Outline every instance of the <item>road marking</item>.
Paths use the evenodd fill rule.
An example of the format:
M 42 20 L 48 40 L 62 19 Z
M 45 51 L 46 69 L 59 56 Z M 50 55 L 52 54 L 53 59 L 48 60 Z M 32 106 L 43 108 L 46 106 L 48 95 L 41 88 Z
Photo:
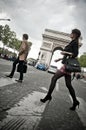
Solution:
M 3 72 L 4 75 L 9 75 L 11 73 L 9 72 Z M 15 71 L 15 74 L 17 74 L 19 73 Z
M 79 109 L 76 110 L 76 112 L 77 112 L 80 119 L 84 126 L 86 127 L 86 103 L 82 98 L 78 97 L 76 98 L 79 100 L 80 104 Z M 72 99 L 70 95 L 69 96 L 72 102 Z
M 0 87 L 6 86 L 11 84 L 16 83 L 15 78 L 9 79 L 11 78 L 2 78 L 4 77 L 0 78 Z
M 6 124 L 10 122 L 8 121 L 12 121 L 11 120 L 19 118 L 19 117 L 25 119 L 26 121 L 25 125 L 24 123 L 22 127 L 25 127 L 27 125 L 29 130 L 32 130 L 34 125 L 35 126 L 38 124 L 42 117 L 42 114 L 47 104 L 47 101 L 46 103 L 42 103 L 40 102 L 40 98 L 42 98 L 47 94 L 43 93 L 34 91 L 34 92 L 30 94 L 26 97 L 25 97 L 17 104 L 12 108 L 6 112 L 8 113 L 6 120 L 5 118 L 1 123 L 1 129 L 4 125 L 4 128 Z M 10 125 L 11 127 L 11 124 Z
M 82 79 L 81 81 L 85 83 L 86 83 L 86 80 Z
M 56 85 L 56 90 L 58 93 L 59 89 L 59 82 L 57 82 Z M 48 92 L 48 89 L 44 87 L 40 87 L 41 89 L 47 92 Z
M 28 73 L 30 74 L 37 73 L 35 72 L 31 70 L 31 72 L 29 69 Z
M 57 80 L 56 86 L 56 90 L 58 93 L 59 89 L 59 82 Z
M 41 89 L 47 92 L 49 90 L 47 88 L 43 87 L 41 87 Z

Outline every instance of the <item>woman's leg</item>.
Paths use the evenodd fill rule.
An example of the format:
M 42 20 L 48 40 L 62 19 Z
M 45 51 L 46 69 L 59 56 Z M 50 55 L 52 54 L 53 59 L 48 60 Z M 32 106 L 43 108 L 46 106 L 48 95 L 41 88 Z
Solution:
M 56 83 L 57 80 L 63 76 L 64 76 L 64 72 L 63 74 L 62 72 L 58 70 L 53 77 L 52 76 L 51 82 L 48 93 L 48 95 L 51 95 L 55 87 Z
M 55 87 L 57 79 L 62 78 L 60 77 L 64 76 L 64 74 L 58 70 L 54 76 L 52 78 L 51 82 L 48 93 L 47 94 L 44 99 L 41 99 L 41 103 L 42 101 L 43 103 L 47 101 L 47 100 L 51 100 L 52 96 L 51 98 L 51 95 Z
M 77 105 L 79 106 L 79 101 L 77 100 L 74 88 L 72 87 L 71 80 L 71 75 L 65 75 L 65 79 L 66 85 L 68 89 L 73 100 L 73 106 L 69 109 L 71 110 L 75 110 Z
M 71 75 L 65 75 L 65 82 L 68 89 L 73 100 L 74 103 L 76 101 L 76 97 L 74 89 L 72 86 L 71 81 Z

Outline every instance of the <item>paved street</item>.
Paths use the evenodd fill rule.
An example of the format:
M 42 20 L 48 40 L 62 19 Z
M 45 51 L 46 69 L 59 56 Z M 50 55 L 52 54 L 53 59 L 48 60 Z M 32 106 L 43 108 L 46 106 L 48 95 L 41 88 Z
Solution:
M 19 73 L 15 72 L 14 78 L 10 79 L 5 77 L 5 74 L 9 74 L 11 70 L 12 64 L 12 62 L 0 59 L 0 130 L 86 130 L 86 82 L 83 80 L 77 80 L 75 79 L 72 83 L 76 92 L 77 97 L 80 101 L 80 105 L 79 110 L 77 107 L 77 110 L 73 112 L 68 109 L 72 105 L 72 101 L 68 91 L 66 87 L 65 86 L 64 78 L 62 78 L 57 82 L 56 87 L 53 93 L 52 97 L 53 97 L 51 101 L 49 102 L 44 103 L 44 104 L 40 102 L 40 98 L 43 98 L 46 94 L 48 90 L 50 82 L 52 76 L 53 75 L 46 72 L 40 71 L 35 68 L 28 66 L 28 70 L 25 76 L 24 75 L 24 80 L 22 84 L 15 81 L 19 76 Z

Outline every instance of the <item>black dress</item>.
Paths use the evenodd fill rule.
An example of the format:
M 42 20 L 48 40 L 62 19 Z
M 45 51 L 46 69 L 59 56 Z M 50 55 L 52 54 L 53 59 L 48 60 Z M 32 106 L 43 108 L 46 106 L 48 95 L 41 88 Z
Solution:
M 69 52 L 73 54 L 72 57 L 74 58 L 78 56 L 78 40 L 72 40 L 64 49 L 63 51 Z M 62 60 L 62 64 L 64 65 L 60 68 L 60 70 L 62 73 L 70 75 L 72 73 L 67 72 L 65 69 L 65 63 L 67 57 L 68 57 L 67 53 L 66 56 L 65 54 Z

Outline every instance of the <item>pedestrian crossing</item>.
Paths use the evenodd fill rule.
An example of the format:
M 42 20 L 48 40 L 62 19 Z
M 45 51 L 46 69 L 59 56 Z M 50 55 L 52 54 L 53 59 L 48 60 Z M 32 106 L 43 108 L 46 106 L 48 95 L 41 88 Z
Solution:
M 79 100 L 80 104 L 79 109 L 76 110 L 77 113 L 80 119 L 83 124 L 83 125 L 86 129 L 86 103 L 82 98 L 78 97 L 76 98 Z M 56 91 L 59 92 L 59 80 L 56 84 Z M 70 95 L 69 96 L 72 103 L 72 99 Z M 43 89 L 44 91 L 44 88 L 40 88 Z M 48 90 L 47 89 L 47 91 L 48 91 Z
M 25 97 L 17 104 L 12 108 L 11 109 L 7 111 L 8 115 L 7 118 L 4 119 L 0 126 L 2 129 L 3 130 L 5 129 L 3 128 L 6 128 L 10 130 L 11 130 L 11 129 L 15 123 L 16 122 L 20 122 L 21 122 L 21 118 L 22 119 L 26 121 L 21 125 L 21 129 L 19 130 L 25 129 L 23 128 L 28 127 L 29 130 L 33 130 L 34 125 L 36 128 L 36 126 L 40 121 L 42 117 L 42 113 L 43 113 L 47 104 L 47 103 L 44 104 L 40 102 L 40 98 L 42 98 L 47 94 L 40 92 L 34 91 L 34 92 L 30 94 L 26 97 Z M 19 125 L 21 124 L 19 123 L 19 124 L 16 125 L 15 127 L 15 130 L 17 126 Z M 20 118 L 18 121 L 19 116 Z M 8 124 L 10 125 L 7 125 Z
M 80 119 L 83 124 L 83 125 L 86 129 L 86 103 L 82 98 L 78 97 L 76 98 L 79 100 L 80 104 L 79 109 L 76 110 L 77 113 Z M 59 92 L 59 82 L 57 82 L 56 87 L 56 91 Z M 70 95 L 69 96 L 72 103 L 72 99 Z
M 23 126 L 22 124 L 21 129 L 27 125 L 32 127 L 29 129 L 33 129 L 33 126 L 39 123 L 42 117 L 42 114 L 44 111 L 48 102 L 44 103 L 44 104 L 40 102 L 40 98 L 46 97 L 45 96 L 47 92 L 48 90 L 48 89 L 44 87 L 39 87 L 46 92 L 46 93 L 40 92 L 35 91 L 27 96 L 28 97 L 25 97 L 18 103 L 13 107 L 9 110 L 7 111 L 8 115 L 7 118 L 4 119 L 3 122 L 0 122 L 0 127 L 3 127 L 4 125 L 4 128 L 7 123 L 10 124 L 10 125 L 6 127 L 8 127 L 8 130 L 10 126 L 11 128 L 11 124 L 9 123 L 12 119 L 14 123 L 17 121 L 18 120 L 19 123 L 20 122 L 22 121 L 19 121 L 20 119 L 19 120 L 18 119 L 18 117 L 24 118 L 24 121 L 25 119 Z M 80 103 L 80 108 L 76 110 L 77 113 L 82 123 L 83 123 L 84 127 L 86 127 L 86 102 L 82 99 L 83 98 L 77 97 L 79 99 Z M 6 86 L 12 84 L 16 83 L 15 78 L 9 79 L 11 78 L 6 78 L 2 77 L 1 79 L 0 77 L 0 87 Z M 56 85 L 56 91 L 59 92 L 59 80 Z M 72 101 L 71 97 L 69 96 L 71 100 Z
M 7 78 L 1 77 L 0 80 L 0 87 L 6 86 L 11 84 L 16 83 L 15 78 L 9 79 L 11 78 Z
M 85 83 L 86 83 L 86 80 L 82 80 L 84 79 L 80 80 Z

